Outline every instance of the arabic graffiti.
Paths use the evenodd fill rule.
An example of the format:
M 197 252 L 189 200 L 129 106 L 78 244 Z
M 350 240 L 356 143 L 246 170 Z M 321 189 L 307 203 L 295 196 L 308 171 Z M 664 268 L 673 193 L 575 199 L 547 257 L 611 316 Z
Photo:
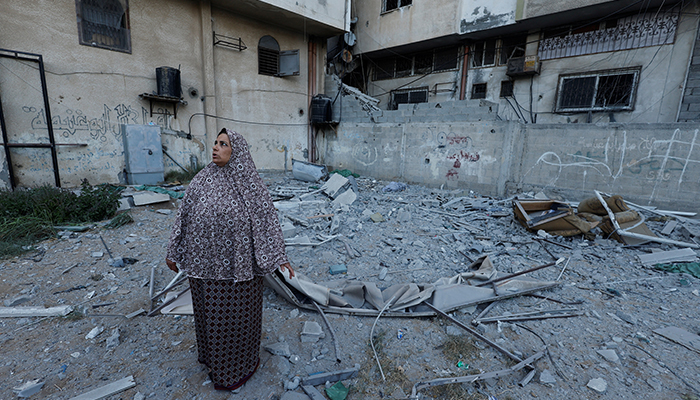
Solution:
M 681 184 L 700 167 L 700 147 L 696 147 L 699 130 L 683 133 L 677 128 L 669 139 L 645 138 L 638 138 L 636 143 L 629 142 L 627 131 L 623 131 L 619 144 L 617 137 L 612 135 L 602 140 L 598 140 L 588 146 L 593 149 L 561 155 L 553 151 L 546 151 L 538 158 L 533 166 L 523 177 L 524 179 L 538 165 L 555 167 L 555 173 L 547 174 L 551 179 L 549 184 L 555 184 L 565 169 L 580 169 L 584 181 L 589 171 L 593 171 L 601 177 L 609 179 L 613 182 L 626 174 L 638 175 L 650 183 L 652 197 L 661 189 L 657 186 L 663 182 L 674 182 L 679 189 Z
M 56 136 L 71 137 L 78 133 L 88 134 L 91 139 L 106 142 L 110 136 L 120 140 L 121 136 L 120 124 L 138 124 L 150 122 L 165 127 L 169 119 L 166 110 L 156 110 L 165 114 L 158 114 L 156 121 L 149 121 L 149 110 L 143 107 L 139 110 L 128 104 L 119 104 L 112 109 L 104 103 L 102 115 L 98 117 L 90 117 L 84 114 L 82 110 L 66 110 L 64 115 L 53 115 L 51 122 Z M 32 115 L 31 128 L 37 130 L 44 130 L 48 129 L 45 110 L 30 106 L 23 106 L 23 111 Z
M 461 168 L 463 163 L 468 162 L 475 162 L 479 161 L 480 157 L 479 153 L 473 150 L 473 141 L 471 137 L 457 134 L 453 132 L 446 132 L 442 131 L 437 133 L 436 139 L 439 148 L 448 148 L 446 159 L 451 166 L 445 176 L 449 180 L 455 180 L 459 179 L 459 173 L 457 170 Z

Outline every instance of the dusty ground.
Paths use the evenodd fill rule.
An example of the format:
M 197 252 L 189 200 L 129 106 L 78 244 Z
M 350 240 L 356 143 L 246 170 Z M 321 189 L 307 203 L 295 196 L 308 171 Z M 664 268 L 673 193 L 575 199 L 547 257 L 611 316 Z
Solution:
M 689 275 L 659 272 L 642 266 L 636 257 L 655 249 L 670 250 L 675 246 L 652 244 L 629 248 L 608 240 L 554 239 L 571 249 L 546 243 L 548 254 L 535 236 L 514 222 L 509 200 L 479 199 L 476 193 L 410 186 L 404 192 L 381 192 L 386 183 L 362 177 L 358 181 L 360 198 L 347 211 L 334 210 L 328 202 L 293 212 L 296 219 L 308 219 L 309 227 L 298 227 L 298 233 L 312 237 L 329 232 L 330 219 L 307 217 L 335 213 L 340 216 L 340 232 L 361 257 L 350 258 L 344 244 L 337 240 L 315 247 L 290 246 L 287 251 L 294 268 L 319 282 L 347 279 L 375 280 L 381 288 L 400 282 L 428 283 L 464 271 L 470 258 L 486 252 L 501 273 L 510 273 L 564 258 L 559 265 L 528 274 L 531 278 L 562 282 L 557 288 L 538 293 L 560 301 L 581 304 L 565 305 L 527 295 L 498 303 L 487 316 L 566 308 L 582 310 L 578 317 L 480 325 L 477 331 L 523 359 L 547 346 L 548 354 L 534 364 L 537 372 L 529 385 L 518 386 L 526 371 L 497 379 L 420 391 L 421 398 L 522 399 L 698 399 L 700 387 L 700 355 L 651 331 L 673 325 L 700 334 L 699 280 Z M 384 382 L 368 342 L 375 318 L 327 314 L 341 351 L 337 356 L 327 328 L 319 314 L 295 308 L 269 289 L 265 289 L 263 346 L 286 342 L 292 357 L 274 356 L 261 348 L 262 367 L 238 393 L 215 392 L 205 369 L 198 364 L 192 316 L 123 317 L 141 308 L 149 310 L 149 282 L 152 266 L 156 267 L 155 286 L 158 291 L 174 277 L 163 262 L 170 226 L 175 218 L 175 201 L 131 209 L 135 222 L 115 230 L 103 229 L 99 223 L 91 230 L 40 243 L 40 251 L 0 262 L 0 292 L 7 303 L 20 297 L 28 299 L 22 306 L 73 305 L 77 311 L 64 318 L 0 318 L 1 378 L 0 399 L 17 398 L 12 389 L 35 379 L 45 384 L 32 398 L 67 399 L 131 375 L 137 386 L 110 398 L 117 399 L 278 399 L 285 394 L 284 384 L 295 377 L 349 368 L 358 362 L 362 367 L 359 376 L 344 381 L 351 399 L 397 398 L 410 392 L 415 383 L 445 377 L 501 370 L 516 364 L 443 318 L 381 318 L 376 322 L 374 343 L 386 378 Z M 317 321 L 326 334 L 318 343 L 301 343 L 300 334 L 304 321 Z M 263 174 L 273 192 L 279 187 L 308 188 L 306 184 L 281 174 Z M 123 268 L 109 267 L 101 236 L 114 257 L 130 257 L 139 261 Z M 463 195 L 475 198 L 467 208 L 446 210 L 439 205 Z M 484 309 L 484 305 L 451 313 L 467 325 Z M 602 395 L 586 385 L 598 377 L 608 385 Z M 329 275 L 330 265 L 346 264 L 348 275 Z M 618 360 L 604 358 L 597 350 L 614 350 Z M 660 233 L 665 221 L 648 221 L 652 230 Z M 366 215 L 379 212 L 387 221 L 375 223 Z M 96 327 L 105 329 L 92 340 L 85 336 Z M 383 281 L 378 278 L 383 267 L 389 272 Z M 676 232 L 670 238 L 689 241 Z M 168 216 L 156 210 L 173 210 Z

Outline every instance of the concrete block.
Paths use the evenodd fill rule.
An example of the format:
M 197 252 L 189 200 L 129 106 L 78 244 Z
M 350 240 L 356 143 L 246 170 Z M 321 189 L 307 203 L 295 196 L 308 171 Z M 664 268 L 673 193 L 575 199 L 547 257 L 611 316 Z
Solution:
M 297 232 L 297 228 L 290 222 L 289 221 L 285 221 L 281 226 L 282 231 L 284 239 L 292 238 L 292 237 L 296 236 Z
M 315 343 L 320 339 L 325 337 L 325 333 L 323 331 L 321 327 L 317 322 L 313 321 L 305 321 L 303 327 L 301 335 L 301 343 Z
M 687 96 L 684 96 L 683 99 L 682 103 L 687 104 L 695 104 L 700 103 L 700 95 L 691 95 Z
M 135 205 L 139 206 L 158 203 L 168 201 L 170 200 L 170 196 L 166 193 L 146 192 L 139 192 L 132 195 L 133 200 Z
M 342 264 L 338 264 L 336 265 L 332 265 L 329 267 L 329 271 L 332 275 L 344 273 L 347 273 L 347 269 L 346 265 Z
M 333 199 L 343 192 L 347 190 L 351 185 L 349 180 L 341 175 L 337 173 L 333 173 L 327 181 L 323 185 L 321 188 L 323 192 Z
M 280 342 L 276 343 L 270 344 L 262 346 L 266 350 L 273 355 L 283 356 L 289 358 L 291 354 L 288 343 L 284 342 Z
M 302 385 L 302 390 L 308 395 L 311 400 L 326 400 L 326 397 L 322 395 L 320 391 L 317 390 L 314 386 L 308 385 Z

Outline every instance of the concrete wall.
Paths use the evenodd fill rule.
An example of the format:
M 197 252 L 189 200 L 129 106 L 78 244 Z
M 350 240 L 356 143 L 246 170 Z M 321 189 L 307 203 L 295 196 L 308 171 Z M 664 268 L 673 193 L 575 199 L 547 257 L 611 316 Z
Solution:
M 462 0 L 460 3 L 459 24 L 459 33 L 463 34 L 485 30 L 515 23 L 517 3 L 517 0 L 505 0 L 485 2 L 480 0 Z
M 357 36 L 357 43 L 353 49 L 356 54 L 365 53 L 448 35 L 455 34 L 459 28 L 457 16 L 459 1 L 448 0 L 414 1 L 412 5 L 382 13 L 382 0 L 363 0 L 354 2 L 352 15 L 358 17 L 355 32 Z
M 626 199 L 635 203 L 679 210 L 698 211 L 697 195 L 700 191 L 700 150 L 697 124 L 686 123 L 668 124 L 527 124 L 491 119 L 451 121 L 438 113 L 383 122 L 372 122 L 358 110 L 353 114 L 345 109 L 362 108 L 345 95 L 343 109 L 346 116 L 335 130 L 324 130 L 325 163 L 334 169 L 349 169 L 360 174 L 379 178 L 449 188 L 462 188 L 476 191 L 483 195 L 509 196 L 526 191 L 544 191 L 551 196 L 558 195 L 570 201 L 579 201 L 591 196 L 595 190 L 621 195 Z
M 539 17 L 556 13 L 590 6 L 610 2 L 610 0 L 577 0 L 573 1 L 569 0 L 565 1 L 557 0 L 517 0 L 518 8 L 522 10 L 521 15 L 518 16 L 518 20 Z

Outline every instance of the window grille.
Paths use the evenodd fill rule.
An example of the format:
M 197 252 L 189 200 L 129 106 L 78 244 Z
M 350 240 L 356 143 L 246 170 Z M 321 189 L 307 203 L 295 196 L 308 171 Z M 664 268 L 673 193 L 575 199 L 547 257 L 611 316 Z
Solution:
M 508 97 L 512 97 L 513 95 L 513 87 L 514 89 L 513 81 L 509 80 L 507 80 L 501 82 L 500 96 L 501 98 Z
M 264 36 L 259 40 L 258 47 L 258 60 L 259 74 L 264 75 L 277 76 L 279 65 L 279 56 L 280 48 L 278 43 L 272 36 Z
M 128 12 L 128 0 L 76 0 L 77 19 L 78 23 L 79 39 L 80 44 L 129 53 L 131 53 L 131 45 Z
M 412 0 L 384 0 L 383 4 L 383 8 L 382 12 L 387 12 L 393 10 L 410 5 L 412 4 Z
M 635 69 L 602 71 L 584 74 L 560 76 L 556 110 L 558 112 L 612 111 L 633 110 L 640 68 Z
M 478 84 L 473 84 L 472 88 L 471 99 L 484 99 L 486 98 L 487 88 L 487 84 L 485 83 L 476 83 Z
M 391 100 L 390 109 L 394 110 L 398 109 L 398 104 L 407 104 L 424 103 L 428 101 L 428 86 L 419 88 L 396 90 L 391 92 Z
M 670 10 L 659 13 L 638 14 L 587 26 L 587 29 L 572 30 L 568 27 L 562 27 L 549 32 L 545 32 L 545 38 L 540 42 L 538 54 L 541 60 L 560 58 L 614 51 L 626 50 L 674 43 L 679 18 L 678 13 Z

